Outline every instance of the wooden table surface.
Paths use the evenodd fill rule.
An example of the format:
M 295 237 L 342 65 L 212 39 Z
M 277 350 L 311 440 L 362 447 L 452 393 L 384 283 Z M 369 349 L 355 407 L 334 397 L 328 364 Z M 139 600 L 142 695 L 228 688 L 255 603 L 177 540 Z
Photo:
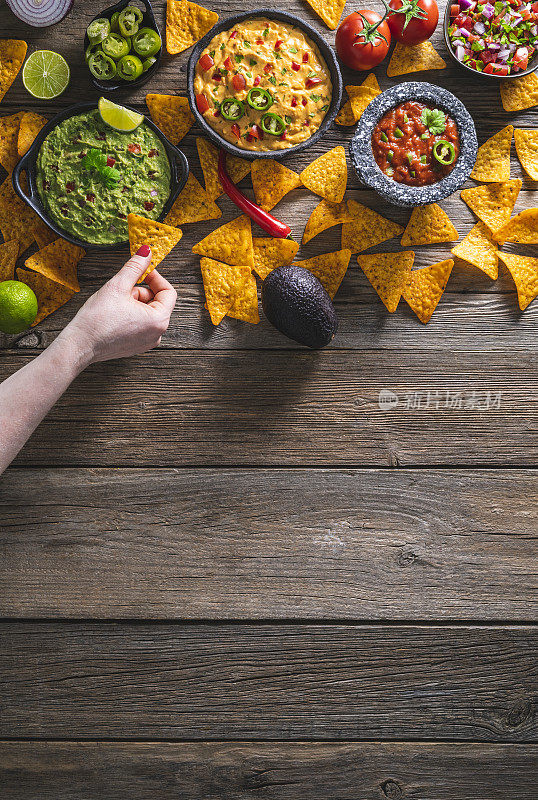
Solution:
M 228 318 L 214 330 L 204 309 L 199 264 L 190 247 L 210 231 L 238 214 L 226 197 L 221 221 L 185 226 L 183 240 L 161 267 L 179 291 L 179 303 L 159 349 L 141 357 L 91 366 L 46 418 L 0 483 L 0 567 L 1 661 L 0 764 L 3 800 L 375 800 L 530 800 L 536 797 L 537 578 L 536 541 L 536 302 L 521 314 L 513 284 L 504 267 L 495 283 L 475 269 L 457 263 L 431 324 L 423 327 L 404 303 L 389 316 L 353 260 L 335 302 L 341 326 L 334 344 L 322 352 L 305 351 L 262 321 L 257 327 Z M 1 5 L 2 36 L 27 39 L 30 51 L 45 47 L 64 53 L 72 69 L 71 85 L 63 96 L 47 104 L 30 98 L 19 76 L 0 106 L 0 114 L 30 108 L 50 115 L 76 101 L 95 96 L 81 59 L 84 27 L 103 4 L 77 0 L 70 16 L 50 30 L 29 29 Z M 1 339 L 0 381 L 48 345 L 85 300 L 123 261 L 116 255 L 88 255 L 80 265 L 81 293 L 30 333 Z M 471 78 L 450 64 L 448 70 L 416 75 L 452 90 L 473 113 L 480 143 L 509 122 L 536 128 L 537 109 L 511 116 L 502 110 L 497 87 Z M 167 58 L 147 90 L 185 94 L 187 53 Z M 278 216 L 290 222 L 298 239 L 317 199 L 297 189 L 278 206 Z M 350 173 L 348 194 L 404 225 L 410 212 L 385 205 Z M 333 129 L 320 143 L 286 163 L 296 169 L 352 135 L 349 129 Z M 442 203 L 463 238 L 474 220 L 457 194 Z M 515 211 L 537 205 L 536 185 L 523 175 L 514 153 L 511 173 L 524 181 Z M 303 257 L 339 248 L 339 229 L 331 229 L 300 249 Z M 301 0 L 281 4 L 314 24 L 332 44 L 335 38 Z M 418 267 L 447 257 L 451 244 L 416 248 Z M 199 179 L 193 129 L 181 145 Z M 228 0 L 210 4 L 224 17 L 238 8 Z M 375 70 L 383 90 L 392 84 L 384 64 Z M 433 43 L 448 62 L 440 24 Z M 125 98 L 144 109 L 144 89 Z M 164 2 L 156 2 L 157 18 L 164 22 Z M 344 83 L 358 83 L 362 77 L 348 73 Z M 378 250 L 400 248 L 396 240 Z

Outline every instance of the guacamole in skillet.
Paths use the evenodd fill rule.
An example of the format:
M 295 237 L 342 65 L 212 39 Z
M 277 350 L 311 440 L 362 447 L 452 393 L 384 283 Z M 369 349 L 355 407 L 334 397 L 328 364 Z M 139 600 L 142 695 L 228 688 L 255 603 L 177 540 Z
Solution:
M 57 125 L 42 144 L 37 161 L 37 188 L 45 208 L 53 220 L 68 233 L 88 243 L 113 244 L 128 240 L 127 215 L 131 212 L 154 219 L 159 216 L 170 194 L 170 167 L 167 155 L 161 142 L 150 128 L 143 123 L 132 133 L 121 133 L 104 124 L 97 109 L 67 119 Z M 103 164 L 114 169 L 104 171 Z

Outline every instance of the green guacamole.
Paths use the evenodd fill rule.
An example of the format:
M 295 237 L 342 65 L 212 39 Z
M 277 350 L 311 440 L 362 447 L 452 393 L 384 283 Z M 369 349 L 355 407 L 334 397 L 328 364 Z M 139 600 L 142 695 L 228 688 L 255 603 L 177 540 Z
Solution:
M 133 133 L 120 133 L 107 126 L 96 110 L 65 119 L 47 136 L 39 152 L 37 163 L 37 188 L 44 205 L 52 219 L 68 233 L 89 243 L 108 244 L 123 242 L 128 239 L 127 215 L 132 212 L 155 220 L 159 216 L 170 194 L 170 166 L 163 144 L 144 122 Z M 98 150 L 106 156 L 108 165 L 119 171 L 119 180 L 107 183 L 98 171 L 84 166 L 84 158 L 90 150 Z

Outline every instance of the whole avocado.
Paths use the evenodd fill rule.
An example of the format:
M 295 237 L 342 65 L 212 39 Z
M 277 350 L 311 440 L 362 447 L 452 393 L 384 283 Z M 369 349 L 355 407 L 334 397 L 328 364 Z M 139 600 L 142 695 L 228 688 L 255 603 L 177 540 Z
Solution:
M 262 286 L 262 304 L 265 315 L 277 329 L 290 338 L 313 349 L 322 348 L 331 342 L 338 328 L 338 319 L 330 297 L 319 280 L 307 269 L 293 265 L 279 267 L 272 271 L 265 279 Z

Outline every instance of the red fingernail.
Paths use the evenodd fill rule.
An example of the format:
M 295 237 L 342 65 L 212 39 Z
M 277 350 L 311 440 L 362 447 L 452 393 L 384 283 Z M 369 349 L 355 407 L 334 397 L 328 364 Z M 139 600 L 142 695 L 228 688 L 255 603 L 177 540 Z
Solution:
M 144 244 L 138 250 L 136 254 L 140 256 L 145 257 L 149 256 L 151 252 L 150 248 L 148 245 Z

